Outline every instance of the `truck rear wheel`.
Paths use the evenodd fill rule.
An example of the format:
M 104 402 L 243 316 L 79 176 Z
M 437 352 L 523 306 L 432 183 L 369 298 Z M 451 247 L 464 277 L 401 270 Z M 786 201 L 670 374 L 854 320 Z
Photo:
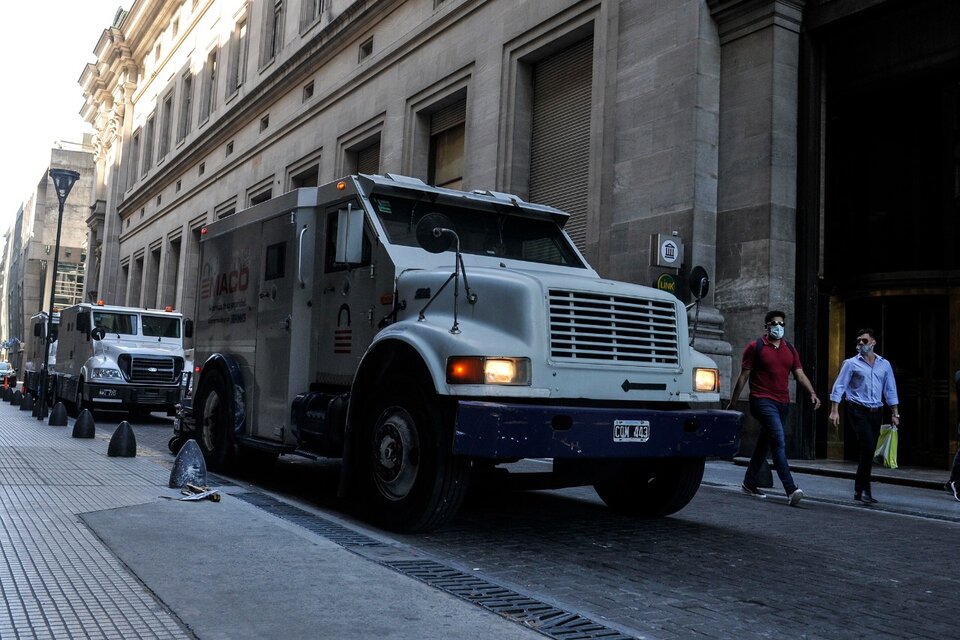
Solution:
M 211 371 L 204 376 L 194 404 L 197 410 L 196 438 L 208 466 L 212 470 L 222 470 L 228 467 L 233 457 L 233 443 L 232 432 L 234 416 L 231 388 L 226 379 L 219 371 Z
M 426 393 L 420 386 L 397 378 L 384 381 L 380 388 L 391 390 L 372 403 L 366 419 L 361 455 L 367 505 L 371 519 L 388 529 L 404 532 L 420 532 L 435 528 L 453 516 L 462 503 L 467 487 L 468 460 L 452 455 L 452 416 L 447 417 L 438 398 Z
M 704 470 L 705 458 L 659 458 L 653 459 L 621 460 L 602 479 L 595 482 L 594 487 L 601 499 L 614 511 L 632 516 L 661 517 L 677 512 L 689 503 L 699 488 Z

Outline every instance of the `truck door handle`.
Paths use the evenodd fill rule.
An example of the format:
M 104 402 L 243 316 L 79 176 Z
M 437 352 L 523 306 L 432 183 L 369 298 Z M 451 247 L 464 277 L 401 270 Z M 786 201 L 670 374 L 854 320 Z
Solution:
M 304 236 L 307 230 L 305 225 L 301 230 L 299 236 L 298 259 L 298 278 L 301 288 L 305 288 L 305 282 L 303 278 L 303 244 Z
M 258 294 L 259 299 L 262 299 L 270 297 L 270 293 L 268 292 L 262 292 Z

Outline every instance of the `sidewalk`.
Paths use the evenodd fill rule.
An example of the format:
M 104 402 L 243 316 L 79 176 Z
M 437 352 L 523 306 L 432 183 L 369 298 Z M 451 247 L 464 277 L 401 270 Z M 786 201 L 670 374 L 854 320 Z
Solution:
M 907 467 L 899 467 L 895 469 L 888 469 L 880 465 L 874 464 L 871 476 L 873 482 L 915 487 L 928 489 L 943 490 L 945 482 L 949 479 L 950 473 L 949 469 L 939 470 L 927 468 Z M 789 459 L 789 465 L 792 472 L 843 478 L 854 479 L 856 474 L 857 462 L 853 461 Z M 748 457 L 734 457 L 734 463 L 740 466 L 745 466 L 750 462 Z
M 386 563 L 362 557 L 322 535 L 256 505 L 271 497 L 236 486 L 225 487 L 221 502 L 165 500 L 160 496 L 179 497 L 179 491 L 169 488 L 169 457 L 140 447 L 135 458 L 110 458 L 105 454 L 116 423 L 99 425 L 95 439 L 72 439 L 72 426 L 52 427 L 4 401 L 0 405 L 0 638 L 347 638 L 419 639 L 424 638 L 543 638 L 538 633 L 391 569 Z M 405 558 L 403 548 L 382 544 L 381 551 Z M 317 518 L 333 530 L 339 525 Z

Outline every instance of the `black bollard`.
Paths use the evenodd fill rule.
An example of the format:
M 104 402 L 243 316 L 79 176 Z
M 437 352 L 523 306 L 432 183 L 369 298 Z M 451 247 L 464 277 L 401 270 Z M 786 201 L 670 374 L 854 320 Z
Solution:
M 95 438 L 95 425 L 92 414 L 88 409 L 84 409 L 79 415 L 74 425 L 72 433 L 72 437 L 77 438 Z
M 135 435 L 129 422 L 123 420 L 118 426 L 110 440 L 107 456 L 112 457 L 136 457 L 136 442 Z
M 10 402 L 12 397 L 13 391 L 10 387 L 4 387 L 2 393 L 2 397 L 1 395 L 3 401 Z
M 32 411 L 34 407 L 34 401 L 33 397 L 31 393 L 27 392 L 26 394 L 22 395 L 21 400 L 19 407 L 21 411 Z
M 49 426 L 67 426 L 68 423 L 67 418 L 67 412 L 65 406 L 62 402 L 57 402 L 52 411 L 48 422 Z
M 22 399 L 22 395 L 20 391 L 16 389 L 11 397 L 10 403 L 13 405 L 19 406 Z
M 207 486 L 207 471 L 205 461 L 199 446 L 195 439 L 189 439 L 184 443 L 175 459 L 168 484 L 169 488 L 181 488 L 187 483 L 199 486 Z

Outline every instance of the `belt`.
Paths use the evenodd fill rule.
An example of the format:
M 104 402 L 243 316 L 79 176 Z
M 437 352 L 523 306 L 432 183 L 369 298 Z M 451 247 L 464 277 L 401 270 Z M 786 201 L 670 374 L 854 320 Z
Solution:
M 884 406 L 875 407 L 871 407 L 854 402 L 848 401 L 850 405 L 854 406 L 860 409 L 868 412 L 873 413 L 881 412 Z

